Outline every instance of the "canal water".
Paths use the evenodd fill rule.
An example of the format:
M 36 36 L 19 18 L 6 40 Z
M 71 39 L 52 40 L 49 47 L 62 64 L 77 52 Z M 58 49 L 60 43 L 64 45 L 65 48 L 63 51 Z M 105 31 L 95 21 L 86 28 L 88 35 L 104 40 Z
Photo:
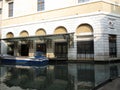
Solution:
M 4 64 L 0 66 L 0 90 L 91 90 L 102 83 L 108 80 L 109 79 L 113 79 L 119 76 L 120 76 L 120 63 L 104 64 L 85 63 L 64 63 L 65 62 L 58 64 L 59 63 L 54 63 L 43 66 L 31 66 L 13 65 L 4 65 Z

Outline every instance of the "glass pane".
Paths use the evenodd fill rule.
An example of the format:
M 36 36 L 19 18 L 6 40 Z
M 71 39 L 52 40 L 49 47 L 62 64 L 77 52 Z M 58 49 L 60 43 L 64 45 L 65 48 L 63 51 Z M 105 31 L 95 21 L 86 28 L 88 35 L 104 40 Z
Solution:
M 109 56 L 112 57 L 117 57 L 117 50 L 116 39 L 116 35 L 109 35 Z
M 90 1 L 91 0 L 78 0 L 79 3 Z
M 9 14 L 8 16 L 10 17 L 13 16 L 13 2 L 9 3 L 9 12 L 8 10 Z
M 38 0 L 38 11 L 40 11 L 44 10 L 44 0 Z

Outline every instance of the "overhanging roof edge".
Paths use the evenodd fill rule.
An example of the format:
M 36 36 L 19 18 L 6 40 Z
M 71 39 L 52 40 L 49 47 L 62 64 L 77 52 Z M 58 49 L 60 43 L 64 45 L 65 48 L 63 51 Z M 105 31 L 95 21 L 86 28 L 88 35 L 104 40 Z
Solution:
M 4 38 L 0 40 L 11 41 L 23 40 L 27 40 L 40 39 L 49 39 L 50 37 L 50 39 L 56 36 L 63 36 L 70 35 L 71 37 L 71 34 L 73 35 L 75 33 L 64 33 L 66 34 L 56 34 L 48 35 L 34 36 L 20 37 L 8 38 Z

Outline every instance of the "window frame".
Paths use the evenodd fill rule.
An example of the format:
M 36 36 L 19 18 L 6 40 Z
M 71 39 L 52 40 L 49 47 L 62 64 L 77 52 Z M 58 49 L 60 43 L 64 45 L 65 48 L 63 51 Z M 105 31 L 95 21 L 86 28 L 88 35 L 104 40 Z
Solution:
M 43 11 L 45 8 L 45 1 L 43 0 L 37 0 L 37 11 Z
M 0 8 L 0 14 L 2 14 L 2 8 Z
M 9 4 L 8 2 L 8 17 L 12 17 L 13 16 L 13 12 L 14 2 L 10 2 Z
M 112 58 L 116 58 L 117 56 L 117 36 L 115 35 L 109 34 L 109 57 Z
M 91 0 L 78 0 L 78 3 L 82 3 L 90 1 Z

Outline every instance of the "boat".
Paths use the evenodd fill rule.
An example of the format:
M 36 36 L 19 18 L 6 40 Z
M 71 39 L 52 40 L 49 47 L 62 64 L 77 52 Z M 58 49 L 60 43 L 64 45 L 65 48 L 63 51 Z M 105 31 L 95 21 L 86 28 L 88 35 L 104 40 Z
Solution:
M 17 57 L 5 54 L 1 55 L 0 56 L 0 60 L 1 64 L 14 64 L 17 65 L 15 64 L 19 65 L 23 65 L 27 66 L 25 65 L 33 66 L 33 65 L 37 66 L 44 65 L 48 64 L 49 60 L 48 59 L 43 53 L 44 52 L 36 52 L 34 56 L 34 57 L 29 58 L 28 56 L 28 58 L 24 57 Z

